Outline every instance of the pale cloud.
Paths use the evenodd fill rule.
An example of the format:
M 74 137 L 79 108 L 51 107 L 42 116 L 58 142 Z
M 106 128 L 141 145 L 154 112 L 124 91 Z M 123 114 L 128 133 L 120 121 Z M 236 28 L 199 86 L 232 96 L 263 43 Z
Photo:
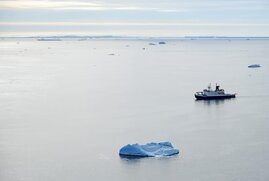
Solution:
M 5 1 L 0 1 L 0 9 L 42 9 L 63 10 L 82 10 L 95 11 L 116 10 L 123 10 L 128 11 L 126 10 L 135 11 L 148 11 L 169 12 L 179 12 L 179 10 L 175 9 L 166 9 L 155 7 L 149 7 L 122 4 L 112 3 L 113 4 L 107 3 L 98 2 L 74 1 L 54 1 L 42 0 L 38 1 L 34 0 L 13 0 L 7 1 L 3 0 Z
M 0 35 L 4 33 L 31 33 L 35 34 L 44 33 L 54 33 L 69 34 L 69 32 L 76 34 L 91 34 L 134 35 L 138 34 L 171 36 L 176 35 L 241 35 L 259 35 L 263 36 L 269 34 L 269 0 L 0 0 Z
M 66 1 L 62 0 L 4 0 L 2 1 L 0 0 L 0 9 L 42 9 L 65 10 L 83 10 L 94 11 L 117 10 L 144 11 L 172 12 L 180 12 L 202 10 L 220 10 L 218 9 L 227 10 L 231 10 L 236 9 L 240 10 L 261 9 L 269 9 L 269 0 L 202 0 L 184 0 L 150 1 L 139 0 L 133 1 L 129 0 L 107 0 L 97 1 L 91 0 L 87 1 L 75 0 Z
M 269 27 L 269 24 L 249 23 L 179 23 L 159 22 L 109 22 L 96 22 L 90 21 L 92 22 L 0 22 L 0 26 L 210 26 L 230 26 L 237 27 L 235 26 L 248 27 L 252 26 L 263 27 Z
M 72 1 L 74 2 L 68 1 L 20 1 L 12 0 L 10 1 L 0 1 L 0 8 L 6 8 L 23 9 L 45 8 L 54 8 L 56 9 L 76 7 L 79 8 L 79 7 L 84 8 L 82 7 L 94 8 L 98 8 L 99 6 L 99 5 L 95 3 L 84 2 L 80 2 Z

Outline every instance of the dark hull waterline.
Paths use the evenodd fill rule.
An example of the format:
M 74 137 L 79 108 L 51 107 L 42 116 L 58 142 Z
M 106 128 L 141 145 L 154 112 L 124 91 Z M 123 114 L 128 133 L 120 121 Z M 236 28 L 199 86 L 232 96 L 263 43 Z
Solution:
M 198 95 L 195 94 L 195 98 L 199 100 L 209 100 L 222 99 L 226 99 L 235 98 L 235 94 L 232 94 L 220 96 L 212 96 Z

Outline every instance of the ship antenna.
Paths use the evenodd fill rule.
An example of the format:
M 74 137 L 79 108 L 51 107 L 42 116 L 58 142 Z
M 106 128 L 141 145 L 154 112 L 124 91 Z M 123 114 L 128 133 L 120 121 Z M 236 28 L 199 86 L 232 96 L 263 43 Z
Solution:
M 219 86 L 216 82 L 216 90 L 219 90 Z

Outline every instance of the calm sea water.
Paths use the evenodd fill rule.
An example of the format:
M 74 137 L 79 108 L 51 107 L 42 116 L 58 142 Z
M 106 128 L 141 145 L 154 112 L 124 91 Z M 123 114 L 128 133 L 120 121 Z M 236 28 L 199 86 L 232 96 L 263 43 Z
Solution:
M 167 41 L 166 45 L 149 46 L 149 41 L 69 41 L 49 42 L 27 41 L 0 41 L 0 181 L 83 181 L 96 180 L 130 181 L 135 180 L 146 181 L 150 180 L 219 181 L 235 180 L 258 181 L 269 179 L 269 55 L 269 40 L 217 40 Z M 129 143 L 144 143 L 170 140 L 174 146 L 180 150 L 180 155 L 167 158 L 151 158 L 132 160 L 121 159 L 118 155 L 119 148 Z M 195 101 L 194 93 L 207 87 L 210 81 L 213 85 L 218 82 L 228 93 L 239 93 L 236 99 L 217 101 Z M 256 69 L 248 69 L 247 65 L 257 63 L 263 67 Z

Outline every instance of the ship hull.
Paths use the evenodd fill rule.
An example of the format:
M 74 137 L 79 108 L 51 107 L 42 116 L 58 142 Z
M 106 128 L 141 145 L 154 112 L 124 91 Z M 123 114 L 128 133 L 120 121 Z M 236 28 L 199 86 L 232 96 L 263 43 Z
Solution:
M 195 98 L 198 100 L 211 100 L 222 99 L 226 99 L 235 98 L 235 94 L 230 94 L 219 96 L 211 96 L 199 95 L 195 94 Z

